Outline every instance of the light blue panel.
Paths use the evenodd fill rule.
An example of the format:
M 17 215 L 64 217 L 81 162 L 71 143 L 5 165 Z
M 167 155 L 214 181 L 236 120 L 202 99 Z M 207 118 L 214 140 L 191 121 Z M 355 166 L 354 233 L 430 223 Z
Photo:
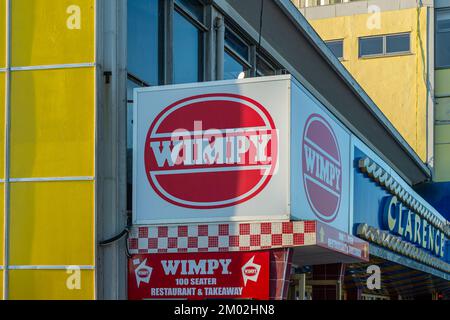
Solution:
M 349 232 L 350 206 L 350 170 L 351 166 L 350 155 L 350 134 L 325 108 L 315 97 L 300 84 L 294 81 L 292 86 L 291 103 L 291 216 L 292 220 L 318 220 L 345 232 Z

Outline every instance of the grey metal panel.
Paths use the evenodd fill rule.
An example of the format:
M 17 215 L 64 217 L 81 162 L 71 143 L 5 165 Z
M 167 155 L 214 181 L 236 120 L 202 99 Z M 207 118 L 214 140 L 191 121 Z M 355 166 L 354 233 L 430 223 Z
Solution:
M 126 227 L 127 223 L 126 200 L 126 123 L 126 87 L 127 75 L 126 71 L 127 53 L 127 31 L 126 25 L 127 9 L 127 0 L 108 0 L 106 1 L 98 1 L 97 30 L 97 51 L 96 55 L 98 60 L 97 79 L 97 101 L 96 146 L 96 172 L 97 176 L 96 191 L 96 238 L 100 241 L 111 238 Z M 96 299 L 109 300 L 126 299 L 127 291 L 127 268 L 126 245 L 125 240 L 123 239 L 108 246 L 97 246 L 96 269 L 97 289 Z M 109 70 L 112 74 L 109 84 L 105 82 L 103 73 Z
M 450 0 L 435 0 L 435 7 L 438 8 L 450 7 Z
M 269 1 L 265 0 L 265 5 L 263 37 L 295 70 L 288 71 L 301 74 L 325 100 L 329 101 L 335 110 L 330 110 L 340 119 L 362 140 L 375 150 L 379 151 L 380 155 L 400 173 L 403 178 L 412 184 L 416 184 L 425 181 L 431 177 L 431 170 L 426 166 L 351 75 L 340 62 L 336 59 L 304 17 L 289 0 L 277 0 Z M 255 30 L 259 30 L 259 19 L 261 0 L 225 0 Z

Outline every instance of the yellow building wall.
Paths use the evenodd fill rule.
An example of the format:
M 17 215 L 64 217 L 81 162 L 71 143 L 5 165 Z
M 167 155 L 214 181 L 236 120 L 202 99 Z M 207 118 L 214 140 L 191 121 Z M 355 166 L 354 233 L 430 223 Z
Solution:
M 95 113 L 95 0 L 11 0 L 11 37 L 8 45 L 6 33 L 6 0 L 0 0 L 0 94 L 0 173 L 2 181 L 0 185 L 0 245 L 0 280 L 2 295 L 6 291 L 8 299 L 95 299 Z M 9 86 L 9 106 L 5 104 L 7 78 L 7 51 L 11 52 Z M 9 149 L 5 144 L 5 110 L 10 110 Z M 6 189 L 10 207 L 5 209 L 3 201 Z M 3 249 L 4 245 L 9 249 L 8 257 Z M 4 225 L 5 214 L 10 222 Z M 9 160 L 9 167 L 5 166 L 5 158 Z M 9 230 L 9 238 L 5 237 L 5 230 Z M 4 182 L 7 172 L 10 179 Z
M 325 40 L 331 40 L 344 39 L 344 57 L 342 63 L 354 77 L 425 163 L 427 159 L 427 92 L 424 74 L 426 61 L 427 35 L 427 17 L 426 8 L 422 8 L 419 14 L 417 8 L 400 10 L 380 12 L 380 28 L 370 29 L 368 25 L 369 18 L 373 19 L 373 15 L 367 14 L 329 18 L 309 21 L 321 37 Z M 396 33 L 411 32 L 411 54 L 397 56 L 370 58 L 359 58 L 359 48 L 358 41 L 359 37 Z M 421 48 L 419 38 L 419 33 L 423 46 L 423 52 Z

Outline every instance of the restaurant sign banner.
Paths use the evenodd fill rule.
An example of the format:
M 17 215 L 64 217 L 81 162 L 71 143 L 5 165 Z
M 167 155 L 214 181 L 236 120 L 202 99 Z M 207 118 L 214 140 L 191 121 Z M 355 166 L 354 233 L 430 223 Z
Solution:
M 159 254 L 135 255 L 129 260 L 128 285 L 128 297 L 132 300 L 157 299 L 186 299 L 190 300 L 248 298 L 263 300 L 269 299 L 269 251 L 259 251 L 257 252 L 237 252 L 203 253 Z

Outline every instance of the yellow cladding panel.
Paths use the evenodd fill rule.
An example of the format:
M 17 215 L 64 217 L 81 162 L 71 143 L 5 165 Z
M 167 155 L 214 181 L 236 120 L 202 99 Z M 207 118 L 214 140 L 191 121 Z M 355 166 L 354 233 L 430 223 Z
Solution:
M 0 68 L 5 68 L 6 66 L 6 14 L 6 0 L 0 0 Z
M 76 275 L 73 270 L 68 271 L 64 270 L 11 270 L 9 273 L 9 298 L 12 300 L 93 300 L 95 297 L 94 271 L 90 270 L 82 270 Z M 77 278 L 79 274 L 79 281 Z
M 435 120 L 438 121 L 450 121 L 450 98 L 442 98 L 440 99 L 436 99 L 436 103 Z
M 12 66 L 26 66 L 94 62 L 94 43 L 95 39 L 94 22 L 94 0 L 13 0 L 12 5 Z
M 344 58 L 342 63 L 349 71 L 420 157 L 426 161 L 427 136 L 426 117 L 427 112 L 426 107 L 427 94 L 426 84 L 423 77 L 423 65 L 426 60 L 426 52 L 422 53 L 421 42 L 426 51 L 427 35 L 427 16 L 426 9 L 421 10 L 420 17 L 421 43 L 418 39 L 417 16 L 417 9 L 407 9 L 403 10 L 380 12 L 380 28 L 369 28 L 370 22 L 374 23 L 374 16 L 370 14 L 353 15 L 316 20 L 310 20 L 311 24 L 324 40 L 344 39 Z M 411 32 L 411 54 L 390 57 L 368 58 L 359 58 L 359 37 L 400 33 Z
M 4 183 L 0 183 L 0 266 L 2 266 L 4 262 L 3 260 L 4 256 L 3 257 L 4 241 Z M 1 291 L 1 286 L 0 289 Z
M 435 174 L 434 178 L 435 182 L 445 182 L 450 181 L 450 144 L 436 144 L 435 147 Z
M 10 265 L 94 265 L 94 182 L 69 182 L 28 182 L 11 184 L 10 233 Z
M 4 72 L 1 72 L 0 75 L 0 179 L 4 179 L 4 158 L 5 136 L 4 132 L 5 126 L 5 94 L 6 90 L 5 83 L 6 76 Z
M 70 69 L 23 71 L 15 71 L 12 75 L 11 112 L 11 178 L 83 176 L 94 176 L 94 117 L 95 113 L 94 102 L 94 68 L 76 68 Z
M 435 94 L 438 95 L 450 95 L 450 67 L 449 69 L 445 69 L 437 70 L 435 72 Z

